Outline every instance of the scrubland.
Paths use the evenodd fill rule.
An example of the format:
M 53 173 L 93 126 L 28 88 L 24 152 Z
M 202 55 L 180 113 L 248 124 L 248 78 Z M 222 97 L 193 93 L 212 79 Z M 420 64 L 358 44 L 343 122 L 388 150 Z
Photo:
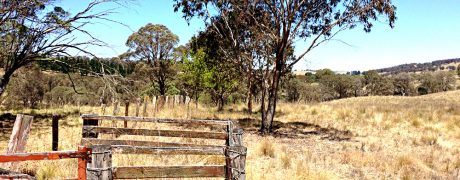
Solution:
M 251 115 L 244 114 L 244 105 L 240 104 L 230 105 L 221 113 L 212 108 L 200 105 L 197 110 L 193 104 L 188 111 L 186 107 L 166 108 L 154 114 L 150 108 L 147 116 L 185 118 L 209 118 L 232 119 L 245 130 L 244 143 L 248 148 L 247 165 L 246 169 L 247 179 L 458 179 L 460 174 L 460 90 L 414 97 L 360 97 L 313 104 L 279 103 L 273 127 L 274 131 L 272 135 L 263 136 L 258 133 L 260 115 L 256 112 Z M 60 150 L 76 149 L 80 142 L 82 122 L 78 115 L 85 113 L 99 113 L 100 107 L 86 107 L 64 106 L 59 108 L 35 110 L 4 111 L 1 118 L 14 120 L 14 113 L 35 114 L 35 119 L 27 146 L 27 152 L 51 150 L 51 113 L 58 113 L 64 116 L 60 122 Z M 203 156 L 183 156 L 117 155 L 114 160 L 114 165 L 162 165 L 199 164 L 206 165 L 223 163 L 223 159 Z M 36 175 L 39 179 L 49 179 L 76 176 L 76 160 L 25 162 L 20 164 L 19 170 L 28 173 Z M 12 121 L 2 121 L 2 128 L 0 139 L 0 148 L 6 149 Z M 141 125 L 137 126 L 154 128 L 161 125 Z M 134 107 L 130 107 L 130 114 L 134 114 Z M 139 140 L 150 140 L 144 137 Z

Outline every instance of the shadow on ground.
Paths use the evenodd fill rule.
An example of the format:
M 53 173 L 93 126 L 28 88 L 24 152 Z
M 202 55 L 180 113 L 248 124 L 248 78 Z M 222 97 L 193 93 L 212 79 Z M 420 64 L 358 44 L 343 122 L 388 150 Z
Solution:
M 273 137 L 298 138 L 307 138 L 313 136 L 320 136 L 322 139 L 334 141 L 350 141 L 353 135 L 351 131 L 347 130 L 339 130 L 334 128 L 328 127 L 322 127 L 318 125 L 310 123 L 304 122 L 289 122 L 285 123 L 278 121 L 273 121 Z M 247 132 L 253 132 L 257 133 L 259 130 L 261 125 L 261 121 L 256 119 L 248 118 L 239 119 L 235 120 L 239 125 L 242 128 Z

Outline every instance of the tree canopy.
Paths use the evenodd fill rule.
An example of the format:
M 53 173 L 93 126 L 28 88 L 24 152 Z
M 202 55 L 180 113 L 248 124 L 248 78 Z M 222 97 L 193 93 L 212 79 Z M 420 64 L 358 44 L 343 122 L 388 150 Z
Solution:
M 172 69 L 174 64 L 174 60 L 173 56 L 175 47 L 179 40 L 178 36 L 171 32 L 166 26 L 158 24 L 152 24 L 150 23 L 140 28 L 137 32 L 135 32 L 129 36 L 126 45 L 130 48 L 126 54 L 132 58 L 144 61 L 151 66 L 151 71 L 149 75 L 150 79 L 158 85 L 160 94 L 165 96 L 167 89 L 167 83 L 176 72 Z
M 283 75 L 315 48 L 336 36 L 339 32 L 362 25 L 365 32 L 370 32 L 374 21 L 381 17 L 386 18 L 389 26 L 393 28 L 396 18 L 395 9 L 390 0 L 340 0 L 320 1 L 282 0 L 266 1 L 212 0 L 199 0 L 195 1 L 181 0 L 175 0 L 175 11 L 181 11 L 188 22 L 194 17 L 202 18 L 208 26 L 226 27 L 227 31 L 220 31 L 223 37 L 237 45 L 242 39 L 251 39 L 247 34 L 257 34 L 264 37 L 260 42 L 269 42 L 263 44 L 265 50 L 262 55 L 270 73 L 270 77 L 265 77 L 269 80 L 266 86 L 268 88 L 267 95 L 268 104 L 262 108 L 262 132 L 271 132 L 271 127 L 275 112 L 280 80 Z M 306 48 L 296 57 L 289 56 L 292 52 L 293 43 L 298 39 L 304 39 L 307 43 Z M 245 33 L 238 32 L 238 27 L 244 27 Z M 212 14 L 209 8 L 213 9 Z

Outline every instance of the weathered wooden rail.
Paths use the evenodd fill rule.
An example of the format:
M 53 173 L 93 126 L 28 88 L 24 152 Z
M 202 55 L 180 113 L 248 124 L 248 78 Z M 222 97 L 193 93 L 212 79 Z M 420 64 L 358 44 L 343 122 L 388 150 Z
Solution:
M 206 177 L 215 177 L 229 179 L 245 179 L 245 167 L 246 147 L 242 146 L 242 130 L 234 128 L 233 122 L 229 120 L 203 120 L 181 119 L 141 117 L 119 116 L 102 116 L 91 114 L 86 114 L 81 116 L 83 120 L 82 141 L 82 145 L 91 147 L 93 151 L 91 163 L 88 163 L 87 171 L 88 179 L 129 179 L 152 178 L 183 178 Z M 150 166 L 112 167 L 112 154 L 138 154 L 163 155 L 219 155 L 225 158 L 225 164 L 221 165 L 216 165 L 198 166 L 192 165 L 188 166 Z M 136 122 L 163 123 L 203 125 L 214 125 L 221 126 L 226 132 L 209 132 L 182 130 L 143 129 L 127 128 L 126 122 L 124 128 L 112 127 L 101 127 L 99 121 L 111 121 Z M 209 145 L 146 141 L 115 139 L 121 135 L 154 136 L 184 138 L 196 138 L 214 140 L 225 140 L 225 144 L 217 144 Z M 100 139 L 100 134 L 113 134 L 112 139 Z
M 79 147 L 77 151 L 60 151 L 46 152 L 24 153 L 17 153 L 0 155 L 0 163 L 4 163 L 24 161 L 50 160 L 56 160 L 74 158 L 78 158 L 78 180 L 86 180 L 87 176 L 86 171 L 89 158 L 91 154 L 91 149 L 84 147 Z M 0 175 L 0 179 L 28 179 L 23 175 L 12 174 L 14 175 Z

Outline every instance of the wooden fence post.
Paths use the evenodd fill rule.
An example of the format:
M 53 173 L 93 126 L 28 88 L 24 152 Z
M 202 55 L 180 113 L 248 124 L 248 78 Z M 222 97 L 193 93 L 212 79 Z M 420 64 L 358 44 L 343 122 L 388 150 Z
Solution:
M 158 95 L 157 106 L 157 111 L 158 111 L 164 107 L 165 103 L 165 96 L 161 95 L 159 97 Z
M 143 115 L 142 113 L 143 117 L 147 117 L 147 109 L 149 100 L 149 96 L 144 96 L 144 100 Z
M 101 115 L 105 115 L 106 105 L 107 104 L 101 104 Z
M 20 114 L 18 114 L 15 121 L 11 135 L 9 141 L 7 149 L 6 154 L 11 154 L 24 152 L 26 144 L 27 144 L 28 135 L 30 131 L 33 119 L 33 116 L 29 116 Z M 3 167 L 7 169 L 15 169 L 15 167 L 17 163 L 8 163 L 3 165 Z
M 59 115 L 55 114 L 53 114 L 52 119 L 52 151 L 58 151 L 59 133 Z
M 233 130 L 233 139 L 235 150 L 234 150 L 229 154 L 233 157 L 232 160 L 232 166 L 235 172 L 232 172 L 234 177 L 236 177 L 235 179 L 241 180 L 245 180 L 245 164 L 246 158 L 247 148 L 243 146 L 242 142 L 243 142 L 242 138 L 243 134 L 243 129 L 239 128 Z
M 136 109 L 135 116 L 138 117 L 140 112 L 140 108 L 141 100 L 142 99 L 138 98 L 136 100 Z M 133 127 L 134 129 L 137 125 L 137 122 L 133 122 Z
M 186 96 L 185 99 L 185 104 L 187 108 L 187 117 L 188 119 L 191 115 L 190 108 L 190 104 L 191 100 L 189 96 Z
M 170 101 L 169 103 L 170 99 L 169 101 L 170 97 L 168 96 L 166 96 L 165 99 L 165 106 L 168 108 L 170 108 L 170 103 L 169 105 Z
M 233 122 L 231 121 L 229 121 L 227 126 L 227 130 L 228 136 L 226 144 L 228 146 L 234 146 L 233 135 Z
M 229 179 L 245 180 L 245 162 L 246 158 L 247 148 L 243 146 L 228 146 L 226 149 L 226 158 L 227 174 L 226 178 Z
M 226 145 L 227 147 L 225 148 L 226 170 L 226 179 L 231 180 L 233 180 L 233 169 L 234 163 L 232 158 L 233 154 L 231 149 L 230 149 L 233 144 L 233 124 L 230 120 L 227 125 L 227 129 L 228 137 L 226 140 Z
M 242 135 L 243 137 L 243 131 L 244 133 L 243 129 L 239 128 L 235 128 L 233 131 L 233 137 L 235 145 L 239 146 L 243 146 L 242 141 L 243 143 L 242 137 L 243 139 Z
M 157 106 L 157 97 L 155 96 L 152 97 L 152 103 L 153 115 L 155 118 Z
M 29 116 L 20 114 L 18 114 L 15 121 L 8 145 L 7 154 L 23 152 L 27 143 L 28 135 L 30 131 L 33 119 L 33 116 Z
M 114 104 L 113 111 L 112 115 L 115 116 L 119 113 L 119 101 L 117 100 L 112 104 Z
M 182 96 L 178 95 L 176 95 L 174 96 L 174 100 L 175 106 L 176 106 L 180 104 L 180 97 Z
M 118 116 L 117 115 L 119 111 L 119 103 L 117 99 L 114 103 L 113 111 L 112 115 L 114 116 Z M 116 121 L 112 121 L 112 127 L 117 127 L 117 125 Z
M 135 116 L 138 117 L 139 116 L 140 110 L 141 98 L 137 98 L 136 101 L 136 112 Z
M 87 179 L 110 180 L 114 179 L 113 178 L 112 171 L 112 153 L 111 146 L 109 145 L 96 145 L 91 147 L 92 151 L 91 159 L 91 163 L 87 163 Z
M 226 162 L 227 171 L 226 169 L 226 179 L 232 179 L 245 180 L 245 165 L 247 149 L 246 147 L 242 146 L 242 140 L 243 130 L 239 128 L 235 129 L 232 121 L 229 121 L 227 127 L 228 138 L 226 142 L 227 146 L 225 150 Z
M 130 104 L 129 100 L 125 100 L 125 116 L 128 116 L 129 114 L 129 104 Z M 124 121 L 124 128 L 127 128 L 127 121 Z

